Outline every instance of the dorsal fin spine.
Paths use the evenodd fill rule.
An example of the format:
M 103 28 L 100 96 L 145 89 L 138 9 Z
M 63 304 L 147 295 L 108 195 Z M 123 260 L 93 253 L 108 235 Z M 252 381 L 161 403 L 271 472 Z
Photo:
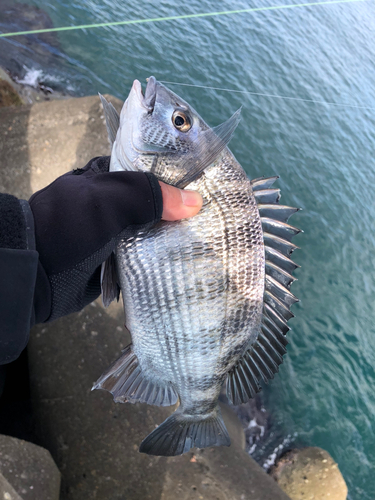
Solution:
M 99 96 L 102 103 L 105 118 L 106 122 L 106 126 L 109 140 L 112 146 L 115 141 L 118 128 L 120 124 L 120 115 L 111 103 L 106 100 L 104 96 L 103 97 L 99 92 Z
M 285 343 L 280 340 L 274 332 L 272 332 L 263 322 L 262 326 L 262 330 L 267 340 L 277 351 L 279 353 L 285 354 L 286 352 L 286 347 L 287 341 Z M 287 339 L 284 336 L 282 340 Z

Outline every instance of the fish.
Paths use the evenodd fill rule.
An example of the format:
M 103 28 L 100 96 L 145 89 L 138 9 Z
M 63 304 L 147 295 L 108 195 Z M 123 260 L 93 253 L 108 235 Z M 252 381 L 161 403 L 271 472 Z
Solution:
M 289 289 L 295 279 L 291 274 L 298 266 L 289 258 L 296 247 L 291 240 L 300 230 L 288 224 L 288 219 L 299 209 L 279 204 L 280 190 L 272 187 L 278 176 L 250 180 L 227 146 L 239 122 L 240 110 L 222 124 L 211 128 L 187 102 L 151 76 L 143 93 L 141 83 L 136 79 L 119 115 L 113 106 L 101 95 L 109 139 L 112 145 L 110 171 L 132 171 L 153 172 L 159 180 L 174 186 L 198 191 L 203 196 L 203 207 L 195 217 L 173 222 L 161 221 L 154 227 L 118 241 L 114 253 L 102 266 L 102 292 L 105 305 L 118 298 L 121 290 L 127 327 L 130 331 L 132 342 L 94 385 L 92 389 L 104 389 L 112 394 L 115 402 L 145 403 L 162 406 L 178 405 L 177 410 L 142 441 L 139 451 L 150 455 L 167 456 L 181 455 L 193 448 L 231 445 L 217 399 L 225 382 L 228 400 L 234 405 L 246 403 L 277 373 L 286 353 L 288 320 L 294 316 L 290 308 L 298 300 Z

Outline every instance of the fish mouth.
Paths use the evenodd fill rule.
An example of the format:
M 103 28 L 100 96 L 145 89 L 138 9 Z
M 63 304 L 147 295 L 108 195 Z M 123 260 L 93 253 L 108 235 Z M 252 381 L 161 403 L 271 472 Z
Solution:
M 138 79 L 133 81 L 132 90 L 141 106 L 146 109 L 150 113 L 152 113 L 155 105 L 156 98 L 157 80 L 152 76 L 147 79 L 147 85 L 144 93 L 143 93 L 141 84 Z
M 154 76 L 150 76 L 147 80 L 147 84 L 144 96 L 144 104 L 149 110 L 151 113 L 153 110 L 155 105 L 156 97 L 157 82 Z

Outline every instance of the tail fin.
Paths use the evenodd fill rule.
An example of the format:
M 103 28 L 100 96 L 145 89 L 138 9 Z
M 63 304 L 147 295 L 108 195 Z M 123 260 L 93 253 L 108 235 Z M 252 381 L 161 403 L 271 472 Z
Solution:
M 141 444 L 139 451 L 150 455 L 165 456 L 173 456 L 180 455 L 187 452 L 193 447 L 202 448 L 216 446 L 230 446 L 230 439 L 219 409 L 218 405 L 213 412 L 208 415 L 201 416 L 184 414 L 181 407 L 145 438 Z

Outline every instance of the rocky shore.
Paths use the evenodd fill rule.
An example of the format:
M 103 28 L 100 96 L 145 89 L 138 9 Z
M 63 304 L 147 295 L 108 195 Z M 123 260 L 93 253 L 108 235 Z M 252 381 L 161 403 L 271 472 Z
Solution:
M 185 499 L 224 500 L 279 500 L 324 499 L 345 500 L 347 493 L 346 485 L 335 463 L 324 450 L 309 448 L 288 453 L 267 475 L 245 450 L 258 439 L 259 432 L 248 424 L 248 414 L 239 408 L 236 413 L 247 426 L 246 435 L 239 419 L 228 405 L 222 408 L 232 440 L 232 447 L 195 450 L 181 457 L 165 458 L 139 454 L 138 445 L 144 436 L 170 413 L 170 409 L 136 405 L 115 405 L 110 395 L 99 391 L 90 392 L 92 384 L 129 341 L 129 335 L 123 326 L 123 312 L 120 304 L 113 304 L 105 310 L 99 299 L 81 312 L 33 329 L 28 349 L 28 365 L 35 438 L 45 449 L 30 444 L 37 456 L 43 456 L 48 463 L 47 483 L 44 475 L 33 474 L 31 462 L 23 462 L 24 473 L 33 479 L 29 481 L 5 474 L 16 451 L 28 446 L 24 441 L 16 440 L 2 443 L 5 437 L 0 437 L 0 491 L 5 499 L 86 500 L 91 497 L 100 500 L 131 499 L 173 500 L 178 495 Z M 110 154 L 102 109 L 98 97 L 69 98 L 61 93 L 51 93 L 42 88 L 29 88 L 12 80 L 7 72 L 1 71 L 0 79 L 0 192 L 7 192 L 26 199 L 67 171 L 82 166 L 93 156 Z M 259 413 L 257 424 L 261 429 L 260 401 L 251 403 L 253 411 Z M 120 109 L 122 102 L 108 95 L 115 108 Z M 61 473 L 62 489 L 59 497 L 60 475 L 55 464 Z
M 0 67 L 0 107 L 17 106 L 24 104 L 32 104 L 40 102 L 65 99 L 71 97 L 66 93 L 62 91 L 58 91 L 46 86 L 38 81 L 38 79 L 30 80 L 30 84 L 19 83 L 13 78 L 11 76 L 10 72 Z

